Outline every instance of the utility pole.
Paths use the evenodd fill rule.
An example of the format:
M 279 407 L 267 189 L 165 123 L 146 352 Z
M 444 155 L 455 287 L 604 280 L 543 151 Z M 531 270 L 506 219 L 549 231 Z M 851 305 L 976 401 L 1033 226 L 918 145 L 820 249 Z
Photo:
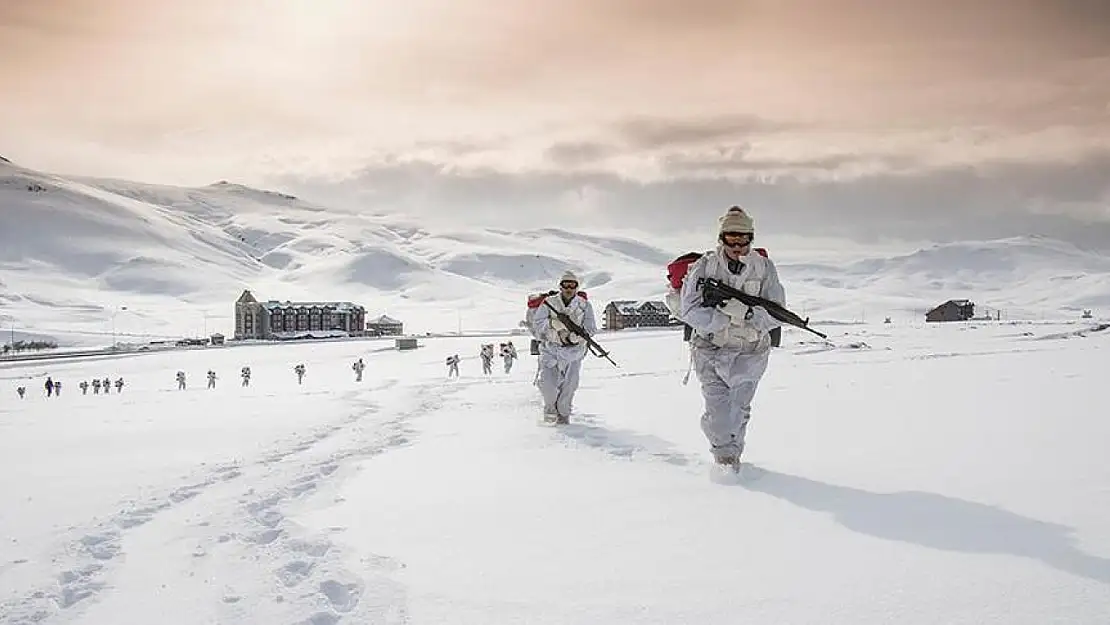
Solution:
M 113 311 L 111 315 L 112 335 L 112 348 L 114 349 L 118 346 L 115 319 L 116 316 L 119 312 L 128 310 L 126 306 L 117 306 Z

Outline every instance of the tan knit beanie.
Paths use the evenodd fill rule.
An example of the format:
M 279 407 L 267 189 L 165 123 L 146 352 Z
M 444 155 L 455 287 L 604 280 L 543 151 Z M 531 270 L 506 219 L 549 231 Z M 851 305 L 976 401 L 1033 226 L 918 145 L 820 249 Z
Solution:
M 727 232 L 736 233 L 754 233 L 754 223 L 752 219 L 743 209 L 738 206 L 731 206 L 719 220 L 719 235 Z

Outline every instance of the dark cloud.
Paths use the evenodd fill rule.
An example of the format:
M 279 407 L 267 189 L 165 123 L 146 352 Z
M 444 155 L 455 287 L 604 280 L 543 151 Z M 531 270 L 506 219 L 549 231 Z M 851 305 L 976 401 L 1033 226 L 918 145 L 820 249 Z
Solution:
M 749 207 L 761 232 L 845 238 L 865 242 L 888 238 L 947 241 L 1041 234 L 1110 252 L 1110 150 L 1070 164 L 995 163 L 989 166 L 948 168 L 910 174 L 865 176 L 842 180 L 817 180 L 785 176 L 773 180 L 685 179 L 644 183 L 605 173 L 564 173 L 512 174 L 488 170 L 466 172 L 424 162 L 397 163 L 368 169 L 342 184 L 286 179 L 279 183 L 306 196 L 368 210 L 373 208 L 440 220 L 507 227 L 559 226 L 585 228 L 623 227 L 658 233 L 711 230 L 717 216 L 732 203 Z M 815 166 L 840 166 L 834 159 Z
M 35 2 L 23 2 L 19 0 L 0 0 L 0 30 L 6 29 L 15 32 L 24 32 L 48 34 L 66 37 L 103 34 L 111 31 L 112 21 L 101 19 L 88 3 L 77 0 L 39 0 Z M 113 11 L 112 0 L 106 0 L 101 3 L 102 10 Z
M 416 151 L 430 151 L 454 157 L 463 157 L 488 151 L 496 147 L 496 142 L 488 140 L 484 141 L 478 140 L 448 140 L 446 141 L 419 141 L 413 144 Z
M 579 141 L 575 142 L 556 142 L 545 150 L 545 158 L 556 166 L 564 166 L 573 167 L 592 164 L 620 152 L 620 148 L 614 145 L 592 141 Z
M 617 124 L 615 130 L 624 145 L 633 150 L 650 150 L 727 141 L 743 140 L 751 135 L 783 131 L 798 127 L 797 125 L 774 121 L 752 115 L 726 115 L 704 118 L 667 118 L 633 117 Z
M 602 138 L 573 141 L 556 141 L 544 151 L 545 160 L 556 166 L 575 167 L 599 163 L 609 157 L 658 153 L 656 157 L 666 162 L 665 168 L 679 174 L 699 169 L 697 162 L 704 160 L 707 167 L 714 162 L 727 168 L 723 161 L 733 161 L 749 150 L 748 140 L 755 136 L 784 132 L 797 129 L 798 125 L 745 114 L 699 117 L 632 116 L 605 126 L 595 134 Z M 683 151 L 691 149 L 712 152 L 704 156 L 696 156 Z
M 867 170 L 878 170 L 890 173 L 896 170 L 922 166 L 914 158 L 895 155 L 884 155 L 879 157 L 850 153 L 833 154 L 823 156 L 774 159 L 753 157 L 749 145 L 732 147 L 723 147 L 711 152 L 700 152 L 692 154 L 673 153 L 660 158 L 663 174 L 676 178 L 691 177 L 731 177 L 763 179 L 783 177 L 789 179 L 822 179 L 834 177 L 840 172 Z

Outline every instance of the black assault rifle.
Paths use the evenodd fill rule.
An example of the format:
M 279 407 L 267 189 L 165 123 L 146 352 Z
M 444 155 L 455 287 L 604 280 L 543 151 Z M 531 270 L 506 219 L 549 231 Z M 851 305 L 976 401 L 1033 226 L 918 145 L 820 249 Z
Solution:
M 808 326 L 809 318 L 804 319 L 776 302 L 744 293 L 715 278 L 698 278 L 698 285 L 702 293 L 702 305 L 716 307 L 729 299 L 735 299 L 751 307 L 758 306 L 762 307 L 775 319 L 785 324 L 794 326 L 812 333 L 826 340 L 828 336 Z
M 570 332 L 582 338 L 587 343 L 588 349 L 593 355 L 607 359 L 612 365 L 620 367 L 609 357 L 609 353 L 603 348 L 579 325 L 573 321 L 567 313 L 558 311 L 545 298 L 543 303 L 547 306 L 560 322 L 562 322 Z

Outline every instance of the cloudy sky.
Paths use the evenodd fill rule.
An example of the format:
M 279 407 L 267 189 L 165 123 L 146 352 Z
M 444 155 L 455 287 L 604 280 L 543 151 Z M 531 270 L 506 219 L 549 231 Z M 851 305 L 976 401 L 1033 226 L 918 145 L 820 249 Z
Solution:
M 713 229 L 715 217 L 733 202 L 749 207 L 763 236 L 785 234 L 947 240 L 1035 233 L 1110 248 L 1110 1 L 1083 0 L 234 0 L 0 0 L 0 153 L 26 166 L 53 171 L 192 185 L 227 179 L 277 187 L 354 209 L 405 211 L 437 219 L 519 226 L 622 227 L 659 231 Z

